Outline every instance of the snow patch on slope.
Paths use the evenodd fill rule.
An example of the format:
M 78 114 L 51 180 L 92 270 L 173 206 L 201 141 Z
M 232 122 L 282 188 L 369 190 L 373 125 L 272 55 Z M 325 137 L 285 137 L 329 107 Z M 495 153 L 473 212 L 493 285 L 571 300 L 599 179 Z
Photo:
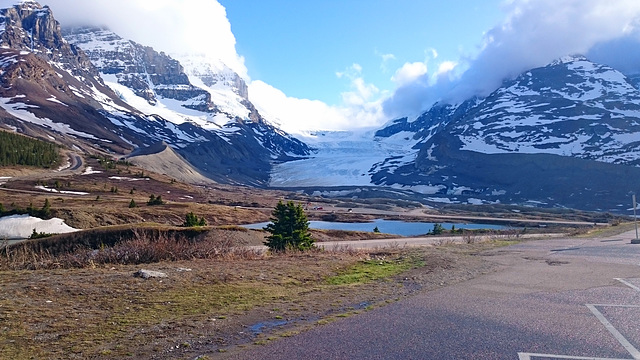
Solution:
M 0 238 L 11 239 L 26 239 L 31 235 L 34 229 L 37 232 L 56 234 L 67 233 L 78 231 L 78 229 L 73 228 L 64 223 L 63 219 L 53 218 L 49 220 L 45 220 L 27 215 L 14 215 L 12 216 L 4 217 L 0 218 Z

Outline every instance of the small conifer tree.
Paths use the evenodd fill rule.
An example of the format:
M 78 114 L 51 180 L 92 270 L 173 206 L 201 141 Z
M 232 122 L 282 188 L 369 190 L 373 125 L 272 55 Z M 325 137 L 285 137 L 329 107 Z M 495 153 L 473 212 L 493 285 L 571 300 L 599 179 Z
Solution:
M 264 229 L 271 234 L 267 238 L 264 244 L 272 251 L 281 252 L 289 249 L 298 250 L 307 250 L 313 247 L 314 241 L 308 231 L 309 222 L 302 206 L 296 205 L 291 201 L 284 204 L 281 200 L 273 211 L 271 221 Z
M 206 220 L 202 216 L 199 220 L 198 217 L 192 212 L 186 214 L 185 221 L 183 224 L 184 227 L 205 226 L 206 226 Z

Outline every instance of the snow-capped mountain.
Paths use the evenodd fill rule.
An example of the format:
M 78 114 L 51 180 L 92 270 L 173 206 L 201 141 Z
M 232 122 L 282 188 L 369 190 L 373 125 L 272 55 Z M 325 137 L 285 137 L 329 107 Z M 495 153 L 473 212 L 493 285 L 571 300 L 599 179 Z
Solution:
M 582 57 L 567 57 L 546 67 L 532 70 L 507 83 L 467 114 L 465 118 L 448 129 L 452 135 L 457 136 L 463 144 L 460 149 L 490 154 L 505 153 L 544 153 L 575 157 L 617 164 L 640 165 L 640 93 L 623 74 L 609 67 L 593 63 Z
M 177 101 L 185 108 L 207 112 L 213 109 L 213 103 L 208 92 L 191 84 L 180 63 L 163 53 L 159 53 L 151 48 L 124 39 L 107 29 L 95 27 L 76 27 L 72 28 L 63 28 L 63 37 L 70 43 L 79 47 L 86 53 L 93 64 L 100 71 L 102 78 L 109 82 L 127 87 L 133 91 L 135 95 L 146 100 L 150 106 L 158 105 L 158 97 Z
M 434 203 L 480 204 L 498 203 L 539 206 L 568 207 L 592 210 L 627 211 L 630 194 L 640 189 L 640 92 L 629 78 L 612 68 L 591 62 L 584 57 L 572 56 L 555 61 L 547 66 L 527 71 L 514 79 L 505 81 L 502 86 L 485 98 L 472 98 L 458 104 L 437 103 L 416 119 L 403 118 L 391 121 L 384 127 L 372 133 L 317 133 L 305 140 L 317 150 L 307 159 L 274 166 L 271 185 L 305 187 L 310 194 L 347 197 L 382 196 L 400 197 Z M 372 186 L 386 189 L 386 195 L 378 190 L 372 191 Z
M 107 30 L 93 27 L 67 30 L 63 33 L 50 8 L 41 6 L 35 1 L 16 0 L 15 5 L 0 11 L 0 62 L 1 72 L 0 106 L 5 114 L 0 123 L 11 129 L 43 137 L 83 149 L 94 148 L 122 155 L 137 147 L 144 147 L 162 141 L 170 145 L 206 176 L 221 182 L 262 185 L 267 182 L 272 164 L 297 158 L 308 153 L 309 147 L 266 122 L 246 98 L 246 83 L 225 71 L 200 77 L 187 75 L 180 62 L 151 48 L 126 40 Z
M 583 208 L 612 210 L 627 202 L 628 193 L 638 191 L 637 179 L 640 175 L 640 92 L 624 75 L 612 68 L 591 62 L 583 57 L 573 56 L 561 59 L 546 66 L 528 71 L 509 81 L 485 98 L 468 100 L 458 105 L 437 104 L 413 122 L 400 118 L 377 132 L 376 136 L 386 138 L 402 134 L 414 144 L 415 160 L 394 162 L 392 157 L 381 161 L 372 170 L 372 180 L 374 184 L 406 188 L 429 186 L 434 201 L 483 203 L 494 202 L 520 203 L 529 201 L 557 206 L 571 206 Z

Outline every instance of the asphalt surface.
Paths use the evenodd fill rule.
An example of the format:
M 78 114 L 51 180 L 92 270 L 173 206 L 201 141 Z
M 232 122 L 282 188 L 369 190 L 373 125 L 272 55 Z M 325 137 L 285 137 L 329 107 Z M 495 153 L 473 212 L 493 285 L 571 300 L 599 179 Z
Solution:
M 343 247 L 347 246 L 352 248 L 363 249 L 370 249 L 399 246 L 400 247 L 409 247 L 428 246 L 458 243 L 464 243 L 468 240 L 461 236 L 420 236 L 416 237 L 403 237 L 384 239 L 350 240 L 348 241 L 330 241 L 316 242 L 315 245 L 326 249 L 331 249 L 335 247 Z M 548 233 L 544 234 L 529 234 L 521 235 L 517 237 L 513 237 L 513 240 L 533 238 L 539 239 L 546 238 L 557 238 L 565 235 L 556 233 Z M 472 240 L 476 242 L 480 242 L 494 239 L 499 235 L 477 235 Z M 503 235 L 503 238 L 508 239 L 508 235 Z M 265 245 L 262 249 L 267 250 Z
M 299 335 L 271 342 L 266 345 L 253 347 L 232 358 L 241 359 L 511 359 L 530 360 L 553 359 L 640 359 L 640 245 L 629 244 L 636 232 L 631 232 L 606 239 L 552 239 L 527 242 L 489 252 L 483 256 L 499 265 L 499 270 L 463 283 L 420 294 L 398 302 L 312 329 Z

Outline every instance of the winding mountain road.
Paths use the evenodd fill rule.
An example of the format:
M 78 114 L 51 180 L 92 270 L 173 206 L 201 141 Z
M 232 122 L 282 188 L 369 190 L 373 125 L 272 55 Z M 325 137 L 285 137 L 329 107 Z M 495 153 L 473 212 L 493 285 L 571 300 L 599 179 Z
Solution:
M 607 238 L 560 238 L 526 242 L 484 253 L 486 259 L 498 265 L 498 270 L 466 282 L 423 293 L 399 302 L 321 326 L 295 336 L 278 340 L 233 356 L 234 359 L 507 359 L 517 360 L 568 359 L 640 359 L 640 245 L 629 244 L 636 235 L 634 231 Z

